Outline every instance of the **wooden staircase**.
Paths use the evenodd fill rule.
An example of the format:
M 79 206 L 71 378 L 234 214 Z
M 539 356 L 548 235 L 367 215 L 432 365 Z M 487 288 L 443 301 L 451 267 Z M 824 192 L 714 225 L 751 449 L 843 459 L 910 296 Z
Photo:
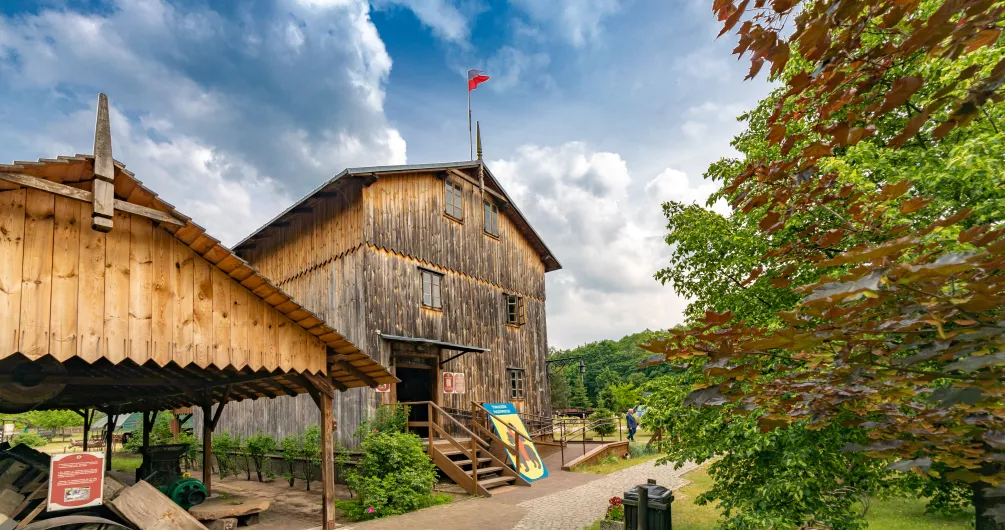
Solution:
M 492 450 L 492 441 L 479 436 L 457 419 L 432 402 L 401 403 L 410 407 L 427 407 L 429 421 L 409 421 L 408 425 L 410 429 L 427 429 L 425 442 L 429 456 L 437 467 L 448 477 L 470 494 L 490 497 L 516 487 L 529 487 L 530 483 L 521 477 L 510 465 L 499 458 Z

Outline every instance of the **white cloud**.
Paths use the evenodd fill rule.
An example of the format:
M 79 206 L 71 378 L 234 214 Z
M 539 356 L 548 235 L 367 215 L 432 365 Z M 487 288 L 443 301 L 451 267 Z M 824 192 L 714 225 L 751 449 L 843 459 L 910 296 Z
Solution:
M 116 111 L 114 153 L 144 182 L 227 243 L 235 242 L 323 179 L 348 166 L 406 162 L 406 142 L 384 117 L 384 87 L 393 64 L 369 15 L 369 4 L 364 0 L 283 0 L 235 4 L 236 12 L 220 12 L 204 7 L 179 9 L 165 0 L 120 0 L 103 12 L 85 14 L 66 9 L 44 9 L 34 14 L 0 18 L 0 46 L 8 60 L 0 59 L 0 116 L 20 127 L 0 129 L 0 159 L 46 157 L 90 151 L 93 137 L 93 110 L 97 92 L 107 92 Z
M 708 184 L 692 185 L 684 173 L 669 168 L 652 178 L 643 188 L 632 183 L 643 179 L 631 173 L 625 160 L 617 153 L 590 150 L 583 142 L 570 142 L 557 147 L 522 146 L 512 158 L 489 162 L 492 170 L 565 268 L 547 275 L 548 291 L 549 339 L 557 347 L 569 347 L 588 341 L 621 336 L 648 328 L 667 328 L 680 321 L 686 302 L 653 279 L 653 274 L 666 264 L 669 249 L 663 240 L 665 223 L 660 205 L 666 200 L 703 201 L 715 187 Z
M 385 9 L 391 5 L 397 5 L 411 10 L 422 24 L 432 29 L 435 35 L 443 40 L 467 47 L 470 31 L 468 16 L 457 6 L 446 0 L 373 0 L 374 7 L 378 9 Z
M 549 26 L 558 31 L 563 38 L 567 40 L 575 46 L 582 46 L 600 37 L 603 32 L 603 20 L 619 11 L 621 7 L 619 0 L 511 0 L 511 3 L 524 11 L 537 23 Z
M 485 70 L 491 77 L 491 82 L 486 85 L 493 90 L 499 92 L 509 91 L 522 85 L 542 86 L 549 88 L 554 87 L 554 80 L 548 73 L 548 67 L 550 63 L 550 56 L 543 52 L 525 52 L 510 46 L 503 46 L 491 57 L 487 60 Z

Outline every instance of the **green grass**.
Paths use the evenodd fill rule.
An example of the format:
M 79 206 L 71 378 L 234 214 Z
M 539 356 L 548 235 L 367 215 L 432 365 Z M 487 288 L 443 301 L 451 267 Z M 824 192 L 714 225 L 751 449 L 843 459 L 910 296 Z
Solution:
M 616 457 L 606 457 L 596 464 L 583 466 L 577 466 L 574 471 L 579 472 L 605 475 L 655 459 L 664 455 L 658 454 L 654 454 L 636 458 L 625 459 Z
M 884 500 L 873 499 L 867 513 L 866 521 L 869 529 L 884 530 L 970 530 L 973 526 L 972 515 L 949 516 L 925 514 L 926 502 L 922 499 L 897 499 Z M 695 498 L 712 487 L 713 482 L 703 466 L 684 475 L 692 483 L 675 492 L 675 500 L 672 505 L 673 530 L 711 530 L 715 528 L 720 516 L 717 509 L 711 505 L 700 506 L 694 503 Z M 599 520 L 585 529 L 590 530 L 599 530 Z
M 139 468 L 142 463 L 142 457 L 131 453 L 113 453 L 112 462 L 112 468 L 117 471 L 124 472 L 130 472 Z

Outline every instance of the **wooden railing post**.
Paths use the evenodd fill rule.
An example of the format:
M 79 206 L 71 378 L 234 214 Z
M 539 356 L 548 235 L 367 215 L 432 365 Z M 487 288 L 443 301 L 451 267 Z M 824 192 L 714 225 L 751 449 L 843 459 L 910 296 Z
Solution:
M 427 412 L 428 410 L 427 419 L 428 424 L 427 426 L 428 448 L 430 454 L 432 454 L 433 448 L 434 432 L 433 434 L 434 416 L 434 412 L 433 407 L 431 402 L 427 402 Z

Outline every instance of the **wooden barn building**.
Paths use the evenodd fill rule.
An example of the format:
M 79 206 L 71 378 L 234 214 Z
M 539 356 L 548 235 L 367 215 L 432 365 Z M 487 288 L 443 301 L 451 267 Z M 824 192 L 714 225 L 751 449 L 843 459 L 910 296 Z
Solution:
M 551 411 L 545 361 L 548 353 L 545 305 L 545 273 L 559 269 L 561 265 L 482 160 L 479 141 L 478 160 L 451 163 L 345 169 L 235 246 L 237 254 L 401 379 L 383 393 L 371 388 L 356 388 L 335 396 L 336 437 L 346 446 L 356 445 L 353 435 L 362 418 L 371 415 L 379 403 L 432 401 L 446 410 L 470 410 L 471 402 L 512 402 L 529 418 L 550 418 Z M 217 428 L 246 436 L 259 430 L 281 438 L 317 422 L 316 408 L 309 398 L 300 396 L 234 404 L 223 413 Z M 443 372 L 464 374 L 463 393 L 443 393 Z M 363 374 L 334 373 L 359 377 L 371 384 Z

